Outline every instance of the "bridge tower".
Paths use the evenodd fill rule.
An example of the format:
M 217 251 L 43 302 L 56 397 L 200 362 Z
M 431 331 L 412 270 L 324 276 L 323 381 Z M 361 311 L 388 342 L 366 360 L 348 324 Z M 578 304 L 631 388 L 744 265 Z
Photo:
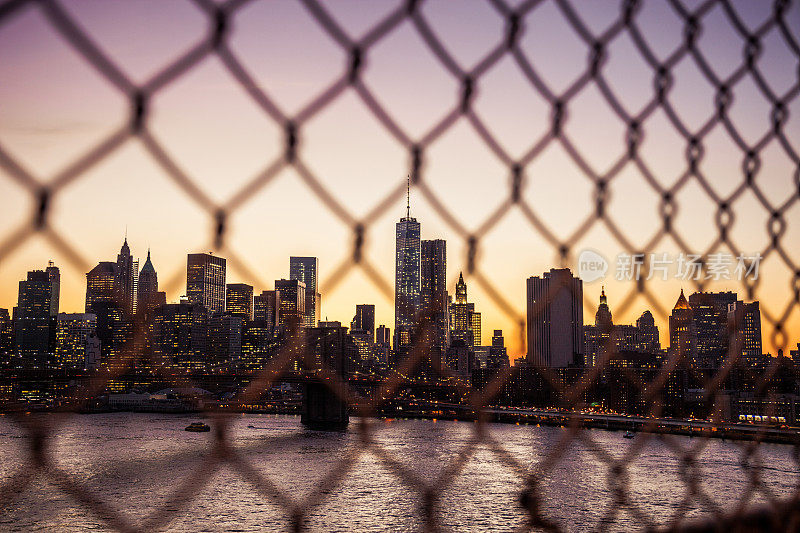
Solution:
M 337 381 L 318 376 L 310 379 L 303 385 L 303 409 L 301 417 L 301 423 L 310 429 L 319 430 L 345 430 L 349 423 L 349 415 L 347 402 L 344 398 L 344 390 L 340 396 L 330 389 L 337 387 Z M 307 351 L 313 356 L 316 368 L 326 368 L 333 371 L 337 377 L 346 382 L 348 358 L 355 349 L 345 327 L 334 326 L 306 328 Z

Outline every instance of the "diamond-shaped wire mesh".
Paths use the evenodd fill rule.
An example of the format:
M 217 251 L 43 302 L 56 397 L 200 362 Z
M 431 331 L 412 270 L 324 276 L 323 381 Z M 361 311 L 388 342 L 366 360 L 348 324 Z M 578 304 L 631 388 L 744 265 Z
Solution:
M 775 0 L 768 17 L 752 28 L 730 0 L 708 0 L 689 7 L 677 0 L 668 3 L 679 24 L 678 46 L 668 51 L 655 48 L 639 18 L 643 2 L 630 0 L 606 7 L 616 14 L 603 32 L 597 34 L 581 15 L 582 2 L 527 0 L 513 7 L 502 0 L 486 2 L 504 25 L 503 38 L 468 69 L 440 36 L 419 0 L 404 1 L 356 40 L 317 0 L 303 0 L 303 7 L 346 60 L 346 69 L 297 112 L 289 113 L 262 87 L 237 53 L 233 20 L 250 1 L 194 2 L 209 28 L 202 39 L 183 52 L 163 50 L 167 65 L 139 84 L 74 19 L 70 11 L 55 0 L 9 0 L 0 5 L 0 31 L 23 12 L 38 9 L 61 39 L 123 97 L 130 113 L 124 124 L 46 179 L 26 169 L 10 150 L 0 144 L 0 169 L 31 196 L 34 213 L 0 243 L 0 262 L 38 235 L 82 273 L 91 267 L 76 242 L 50 222 L 51 207 L 60 194 L 120 150 L 129 139 L 138 139 L 147 155 L 211 222 L 210 245 L 253 281 L 260 279 L 230 244 L 231 216 L 286 169 L 292 169 L 314 197 L 350 232 L 349 255 L 322 284 L 322 293 L 330 291 L 356 268 L 390 300 L 393 296 L 390 279 L 368 258 L 366 233 L 381 215 L 407 193 L 405 176 L 362 217 L 340 202 L 299 150 L 309 123 L 348 95 L 356 97 L 408 157 L 410 183 L 466 247 L 465 271 L 516 326 L 523 346 L 525 319 L 482 267 L 481 247 L 510 211 L 517 210 L 564 264 L 570 264 L 581 238 L 597 226 L 603 227 L 627 254 L 647 254 L 669 240 L 684 254 L 699 253 L 704 260 L 725 249 L 736 255 L 744 252 L 731 235 L 739 198 L 751 193 L 767 214 L 767 238 L 756 251 L 780 264 L 790 275 L 792 296 L 784 310 L 762 309 L 774 348 L 788 348 L 787 321 L 800 307 L 800 271 L 786 237 L 790 213 L 800 198 L 800 157 L 788 122 L 800 90 L 800 43 L 789 0 Z M 418 341 L 398 373 L 380 384 L 371 401 L 357 403 L 357 439 L 301 500 L 288 485 L 264 475 L 232 441 L 233 414 L 215 413 L 212 445 L 182 478 L 175 480 L 162 506 L 137 521 L 58 463 L 51 453 L 50 442 L 70 416 L 66 412 L 45 422 L 16 414 L 12 420 L 25 429 L 29 460 L 0 484 L 0 499 L 10 502 L 36 479 L 45 479 L 109 527 L 122 531 L 144 531 L 167 527 L 190 508 L 216 474 L 228 470 L 283 510 L 292 530 L 304 530 L 308 519 L 365 459 L 377 461 L 413 493 L 421 528 L 440 530 L 443 499 L 477 454 L 488 452 L 519 480 L 520 529 L 562 529 L 570 526 L 551 521 L 543 483 L 576 444 L 606 468 L 607 485 L 611 498 L 596 527 L 613 527 L 622 512 L 644 529 L 664 527 L 664 520 L 652 517 L 630 489 L 631 469 L 653 434 L 641 432 L 621 456 L 606 450 L 575 416 L 564 415 L 565 430 L 534 467 L 522 463 L 489 429 L 485 409 L 501 389 L 515 378 L 513 370 L 501 372 L 482 390 L 455 384 L 453 393 L 467 400 L 477 414 L 474 432 L 432 481 L 426 480 L 379 441 L 372 416 L 403 386 L 403 378 L 429 356 L 431 325 L 422 319 Z M 284 135 L 276 157 L 226 201 L 217 201 L 181 166 L 152 129 L 154 98 L 194 71 L 208 57 L 215 57 L 262 113 Z M 758 439 L 742 447 L 742 468 L 749 474 L 748 485 L 736 507 L 721 506 L 702 484 L 701 456 L 710 439 L 702 436 L 686 448 L 677 437 L 661 436 L 678 459 L 682 498 L 666 523 L 667 527 L 720 531 L 736 526 L 769 529 L 797 529 L 800 492 L 776 493 L 764 482 Z M 403 24 L 408 24 L 458 89 L 457 99 L 441 110 L 438 121 L 421 135 L 411 135 L 366 79 L 370 54 Z M 463 122 L 509 174 L 504 198 L 472 232 L 427 181 L 425 167 L 433 145 Z M 493 132 L 475 100 L 489 72 L 505 61 L 518 70 L 536 99 L 549 109 L 549 126 L 516 157 Z M 593 207 L 565 239 L 524 193 L 532 168 L 552 146 L 560 148 L 593 188 Z M 548 6 L 555 9 L 588 55 L 576 78 L 557 88 L 521 45 L 531 20 Z M 586 92 L 595 90 L 612 111 L 614 124 L 624 132 L 625 146 L 604 172 L 599 172 L 567 121 Z M 610 185 L 632 167 L 659 201 L 658 225 L 639 248 L 609 213 Z M 682 191 L 693 185 L 716 206 L 716 236 L 707 249 L 696 251 L 675 223 Z M 606 67 L 618 40 L 629 39 L 651 78 L 652 92 L 634 113 L 618 89 L 626 80 L 615 79 Z M 664 120 L 686 150 L 682 173 L 672 185 L 665 186 L 641 149 L 652 121 Z M 233 408 L 245 406 L 276 382 L 298 359 L 313 367 L 303 336 L 296 333 L 236 399 Z M 723 133 L 732 144 L 729 156 L 740 159 L 741 171 L 730 194 L 722 195 L 702 167 L 709 137 Z M 562 407 L 575 410 L 615 353 L 613 342 L 602 350 L 600 362 L 569 384 L 544 367 L 539 369 L 544 383 L 556 392 Z M 672 101 L 686 64 L 692 65 L 713 93 L 713 108 L 707 116 L 684 118 Z M 712 13 L 733 33 L 742 59 L 721 76 L 700 42 Z M 766 150 L 778 150 L 791 163 L 794 191 L 778 203 L 765 190 L 759 175 Z M 676 352 L 647 383 L 628 372 L 628 386 L 642 396 L 649 415 L 660 415 L 659 396 L 684 355 Z M 767 130 L 738 127 L 730 112 L 745 83 L 767 107 Z M 788 52 L 791 83 L 780 91 L 758 63 L 767 39 L 778 39 Z M 87 397 L 100 392 L 139 357 L 128 347 L 83 394 Z M 617 309 L 623 314 L 638 297 L 647 300 L 662 319 L 668 316 L 649 283 L 641 280 Z M 698 376 L 714 404 L 737 356 L 734 346 L 726 363 L 712 377 Z M 352 385 L 328 368 L 320 370 L 321 381 L 342 399 L 358 402 Z M 153 370 L 178 387 L 193 384 L 190 373 L 181 374 L 167 361 L 151 361 Z M 709 522 L 684 523 L 682 514 L 694 504 L 708 512 Z M 759 297 L 759 283 L 748 279 L 742 283 L 748 299 Z M 769 388 L 778 361 L 759 378 L 758 389 Z M 138 466 L 152 473 L 165 465 L 155 460 Z M 769 503 L 755 509 L 748 503 L 756 493 Z M 136 458 L 118 465 L 120 473 L 136 468 Z M 453 376 L 448 368 L 429 361 L 442 376 Z M 171 293 L 183 281 L 177 276 L 166 284 Z M 145 331 L 138 323 L 131 348 Z M 533 313 L 544 312 L 552 294 Z M 708 286 L 703 279 L 692 282 L 700 290 Z M 185 460 L 180 452 L 167 460 Z M 282 445 L 277 437 L 268 446 Z

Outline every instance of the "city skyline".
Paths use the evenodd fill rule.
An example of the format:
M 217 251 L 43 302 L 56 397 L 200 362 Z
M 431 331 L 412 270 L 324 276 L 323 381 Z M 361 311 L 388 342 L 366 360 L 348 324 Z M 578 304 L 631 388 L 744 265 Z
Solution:
M 585 309 L 584 282 L 569 269 L 552 268 L 541 275 L 526 279 L 527 289 L 526 352 L 518 353 L 508 352 L 508 359 L 512 366 L 517 357 L 548 366 L 563 367 L 574 364 L 593 366 L 596 354 L 584 353 L 584 348 L 597 350 L 608 337 L 609 328 L 614 327 L 623 338 L 616 341 L 617 349 L 639 350 L 638 346 L 626 348 L 627 337 L 643 327 L 655 330 L 655 336 L 643 351 L 652 353 L 659 344 L 665 350 L 673 347 L 694 357 L 706 353 L 724 354 L 728 339 L 717 338 L 721 324 L 707 322 L 716 314 L 735 320 L 743 339 L 743 358 L 757 360 L 763 354 L 778 355 L 762 349 L 760 301 L 745 302 L 732 291 L 695 291 L 686 299 L 683 289 L 664 324 L 656 324 L 650 309 L 645 309 L 635 321 L 635 325 L 613 321 L 604 285 L 602 285 L 594 324 L 583 317 Z M 177 300 L 168 300 L 157 284 L 157 272 L 152 263 L 150 249 L 140 272 L 132 272 L 134 280 L 127 279 L 119 265 L 138 266 L 139 262 L 131 253 L 126 235 L 116 262 L 100 261 L 85 277 L 85 313 L 99 314 L 93 306 L 117 302 L 129 315 L 133 300 L 142 301 L 142 294 L 136 292 L 137 283 L 145 279 L 148 307 L 170 304 L 200 304 L 211 315 L 227 314 L 269 322 L 279 315 L 275 326 L 287 327 L 286 317 L 297 313 L 304 327 L 317 327 L 309 325 L 306 306 L 320 301 L 320 293 L 309 292 L 302 280 L 277 278 L 272 289 L 262 289 L 243 283 L 226 283 L 226 259 L 212 254 L 187 254 L 186 290 Z M 443 311 L 449 322 L 441 346 L 445 348 L 461 334 L 469 349 L 490 348 L 480 342 L 483 329 L 481 315 L 473 303 L 468 303 L 463 273 L 459 271 L 459 278 L 452 292 L 444 290 L 444 298 L 449 301 L 449 310 Z M 446 263 L 446 240 L 423 240 L 422 266 L 418 269 L 422 301 L 430 300 L 436 277 L 432 270 L 443 270 Z M 55 311 L 71 320 L 83 319 L 84 315 L 76 310 L 59 308 L 61 279 L 59 266 L 49 261 L 45 270 L 34 268 L 27 272 L 28 283 L 39 275 L 49 288 L 48 313 Z M 554 361 L 549 354 L 549 341 L 532 346 L 529 340 L 551 329 L 551 315 L 561 318 L 552 322 L 568 329 L 577 322 L 583 330 L 566 334 L 573 337 L 569 350 L 556 350 L 576 357 Z M 314 271 L 309 279 L 316 281 L 318 257 L 290 257 L 290 278 L 300 277 L 298 270 L 300 263 Z M 687 326 L 673 325 L 677 312 L 685 323 L 697 324 L 697 332 L 691 331 L 702 343 L 696 347 L 687 345 Z M 567 285 L 578 284 L 563 294 L 550 288 L 550 280 L 560 280 L 563 274 L 573 281 Z M 356 315 L 350 325 L 356 324 L 361 308 L 369 307 L 373 332 L 380 322 L 375 316 L 375 303 L 355 304 Z M 317 316 L 317 322 L 349 324 L 344 316 Z M 272 311 L 259 311 L 260 299 L 269 294 L 273 297 Z M 535 303 L 544 296 L 554 298 L 543 311 Z M 483 338 L 505 337 L 502 329 L 493 328 L 493 336 Z M 118 350 L 103 345 L 103 357 Z M 23 298 L 23 281 L 19 282 L 18 302 Z M 403 352 L 395 349 L 395 362 L 402 360 Z M 571 300 L 564 310 L 564 295 Z M 796 342 L 790 339 L 787 346 L 791 350 Z M 704 363 L 719 365 L 721 360 L 709 361 Z M 472 332 L 473 326 L 479 328 L 477 335 Z M 193 297 L 188 289 L 194 284 Z M 757 339 L 751 340 L 754 332 L 758 332 Z M 201 275 L 192 272 L 204 268 Z M 422 304 L 418 313 L 426 312 Z M 100 319 L 98 331 L 104 326 Z M 434 313 L 434 325 L 439 317 Z M 539 352 L 535 357 L 531 350 Z
M 0 0 L 0 449 L 0 519 L 18 529 L 100 529 L 373 530 L 656 530 L 773 528 L 800 523 L 800 145 L 800 0 Z

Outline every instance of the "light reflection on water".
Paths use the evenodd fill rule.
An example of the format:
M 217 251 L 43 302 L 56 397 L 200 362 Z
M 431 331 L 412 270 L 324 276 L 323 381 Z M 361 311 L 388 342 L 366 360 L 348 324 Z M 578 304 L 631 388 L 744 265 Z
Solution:
M 136 523 L 160 508 L 182 480 L 194 471 L 210 449 L 214 433 L 188 433 L 182 429 L 196 418 L 180 415 L 118 413 L 74 416 L 65 420 L 50 445 L 58 464 Z M 359 440 L 356 422 L 346 434 L 304 431 L 297 417 L 265 415 L 236 415 L 231 422 L 232 443 L 252 465 L 269 478 L 291 499 L 298 502 L 318 487 L 321 480 Z M 308 515 L 306 523 L 313 531 L 404 531 L 421 529 L 419 496 L 368 451 L 358 455 L 351 471 Z M 441 493 L 437 505 L 441 524 L 451 530 L 509 530 L 524 523 L 524 514 L 518 502 L 524 481 L 488 449 L 479 446 L 456 479 Z M 574 441 L 541 483 L 539 491 L 545 515 L 571 530 L 595 529 L 613 501 L 607 466 L 581 441 Z M 216 473 L 183 513 L 178 513 L 167 529 L 174 531 L 242 531 L 287 530 L 288 515 L 234 472 L 224 468 Z M 399 419 L 390 423 L 375 421 L 375 442 L 427 483 L 435 481 L 474 435 L 473 423 Z M 681 459 L 661 440 L 651 439 L 628 468 L 629 494 L 646 516 L 663 525 L 676 513 L 695 519 L 704 511 L 694 501 L 685 512 L 677 510 L 687 491 L 682 475 Z M 16 531 L 36 529 L 66 531 L 105 530 L 104 523 L 45 481 L 37 481 L 0 514 L 0 529 Z M 703 491 L 723 508 L 734 507 L 747 485 L 747 473 L 740 465 L 746 443 L 708 441 L 698 459 Z M 491 435 L 526 468 L 532 467 L 557 446 L 565 430 L 558 428 L 491 424 Z M 800 477 L 790 446 L 765 444 L 759 447 L 763 480 L 776 497 L 788 497 Z M 0 421 L 0 483 L 25 462 L 25 432 L 4 416 Z M 633 441 L 622 439 L 622 433 L 593 430 L 587 432 L 610 456 L 621 458 Z M 610 529 L 626 531 L 640 525 L 623 509 Z M 684 448 L 699 443 L 697 439 L 674 437 Z M 764 502 L 763 496 L 757 493 L 752 501 Z

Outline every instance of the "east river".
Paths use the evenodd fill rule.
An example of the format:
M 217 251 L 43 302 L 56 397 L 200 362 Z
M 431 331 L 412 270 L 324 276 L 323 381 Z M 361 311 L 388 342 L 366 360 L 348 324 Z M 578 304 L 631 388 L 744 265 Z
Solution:
M 197 416 L 123 413 L 57 417 L 51 414 L 36 415 L 57 426 L 47 448 L 57 464 L 98 499 L 119 510 L 128 522 L 142 528 L 150 515 L 167 505 L 173 492 L 193 473 L 212 447 L 214 433 L 191 433 L 183 430 Z M 229 423 L 232 446 L 258 472 L 270 480 L 290 501 L 300 501 L 318 488 L 321 479 L 361 443 L 355 420 L 344 434 L 303 430 L 298 416 L 234 415 Z M 307 513 L 304 524 L 312 531 L 412 531 L 422 529 L 420 497 L 374 454 L 365 450 L 335 488 L 323 492 L 321 501 Z M 525 481 L 485 447 L 479 446 L 453 482 L 439 496 L 436 507 L 442 529 L 461 531 L 509 531 L 523 524 L 526 515 L 519 502 Z M 622 508 L 614 522 L 601 522 L 614 500 L 608 467 L 587 442 L 575 439 L 539 485 L 543 515 L 569 530 L 609 529 L 623 532 L 641 527 L 638 521 Z M 702 493 L 723 510 L 737 505 L 749 484 L 750 467 L 760 464 L 761 481 L 776 498 L 786 499 L 800 482 L 800 472 L 791 445 L 761 444 L 756 454 L 743 461 L 748 443 L 670 436 L 670 441 L 686 448 L 704 443 L 695 463 Z M 171 531 L 286 531 L 292 522 L 286 511 L 232 469 L 223 465 L 179 512 L 172 513 L 163 529 Z M 654 523 L 666 526 L 675 514 L 692 521 L 709 515 L 705 503 L 695 500 L 681 507 L 687 492 L 685 463 L 663 439 L 649 439 L 626 469 L 629 497 Z M 396 420 L 374 422 L 373 440 L 393 459 L 430 484 L 454 461 L 474 433 L 474 423 L 424 420 Z M 63 531 L 108 530 L 107 524 L 41 476 L 10 501 L 0 502 L 0 531 Z M 489 424 L 490 434 L 525 468 L 533 468 L 556 446 L 567 430 L 561 428 Z M 29 457 L 27 432 L 5 415 L 0 418 L 0 485 L 26 466 Z M 587 429 L 586 434 L 610 457 L 621 457 L 635 441 L 623 438 L 623 433 Z M 767 501 L 760 491 L 748 500 L 753 506 Z

